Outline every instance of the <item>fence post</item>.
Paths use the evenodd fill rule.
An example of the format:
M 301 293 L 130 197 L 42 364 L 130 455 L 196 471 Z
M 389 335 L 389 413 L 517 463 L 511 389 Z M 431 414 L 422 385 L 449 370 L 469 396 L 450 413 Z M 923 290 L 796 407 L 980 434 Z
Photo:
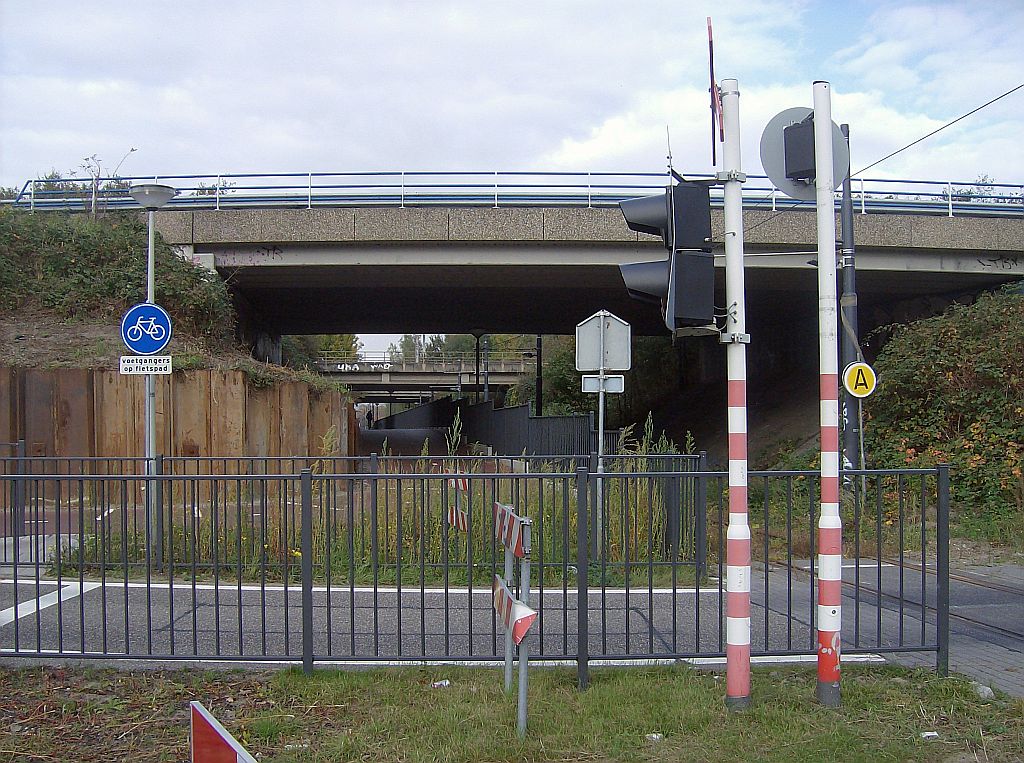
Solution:
M 588 469 L 579 466 L 576 472 L 577 498 L 577 622 L 578 626 L 577 655 L 578 688 L 582 691 L 589 687 L 589 646 L 588 621 L 589 604 L 588 597 L 588 543 L 587 522 L 588 514 L 589 480 Z
M 949 464 L 940 464 L 937 468 L 937 499 L 936 540 L 937 544 L 936 571 L 937 586 L 936 593 L 937 659 L 936 669 L 940 676 L 948 676 L 949 666 L 949 518 L 950 493 Z
M 27 474 L 26 463 L 26 444 L 24 439 L 19 439 L 16 444 L 16 452 L 14 490 L 14 532 L 16 548 L 18 538 L 25 535 L 25 498 L 26 492 L 24 479 L 20 479 L 21 475 Z
M 310 469 L 302 469 L 301 474 L 301 584 L 303 672 L 308 676 L 313 670 L 313 614 L 312 591 L 312 475 Z
M 694 498 L 695 528 L 695 553 L 696 571 L 698 579 L 702 577 L 706 568 L 707 558 L 707 479 L 704 475 L 708 470 L 707 463 L 707 451 L 700 451 L 697 464 L 698 475 L 696 479 Z
M 664 491 L 666 514 L 665 519 L 666 525 L 663 552 L 666 556 L 666 561 L 677 562 L 681 536 L 681 505 L 682 491 L 679 477 L 673 473 L 674 469 L 666 463 L 667 467 L 665 476 L 659 479 L 667 480 Z M 668 459 L 662 459 L 664 464 Z
M 155 563 L 158 571 L 163 571 L 163 553 L 164 547 L 163 486 L 162 476 L 164 471 L 163 461 L 164 457 L 161 453 L 154 458 L 154 476 L 158 479 L 153 483 L 154 489 L 154 496 L 153 501 L 155 505 L 156 519 L 156 541 L 155 546 L 156 556 Z
M 598 513 L 600 509 L 599 503 L 602 497 L 600 492 L 601 482 L 599 477 L 589 485 L 589 490 L 593 491 L 593 495 L 588 491 L 589 500 L 587 521 L 592 530 L 589 535 L 590 555 L 592 559 L 599 559 L 601 536 L 601 526 Z M 588 471 L 592 474 L 596 474 L 598 469 L 598 461 L 596 452 L 590 452 Z

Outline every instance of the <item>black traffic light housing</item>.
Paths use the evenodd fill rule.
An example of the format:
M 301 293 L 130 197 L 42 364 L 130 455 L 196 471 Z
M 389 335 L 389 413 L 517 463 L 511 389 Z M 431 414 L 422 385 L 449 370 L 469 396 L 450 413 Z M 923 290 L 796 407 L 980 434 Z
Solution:
M 674 334 L 680 328 L 706 326 L 714 322 L 714 267 L 710 247 L 711 230 L 709 185 L 704 183 L 682 182 L 667 188 L 664 194 L 620 201 L 620 207 L 628 227 L 632 230 L 660 236 L 670 253 L 668 260 L 620 265 L 620 271 L 630 296 L 644 301 L 660 303 L 667 328 Z
M 709 187 L 706 183 L 683 182 L 669 187 L 664 194 L 624 200 L 618 203 L 628 226 L 632 230 L 660 236 L 668 250 L 708 250 L 710 246 L 711 228 Z
M 785 174 L 787 179 L 812 183 L 816 177 L 813 112 L 801 121 L 783 128 Z

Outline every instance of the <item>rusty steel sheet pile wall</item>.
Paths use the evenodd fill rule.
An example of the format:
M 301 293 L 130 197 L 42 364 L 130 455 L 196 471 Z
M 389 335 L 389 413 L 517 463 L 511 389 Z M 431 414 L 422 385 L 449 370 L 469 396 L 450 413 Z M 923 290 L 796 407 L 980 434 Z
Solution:
M 241 371 L 195 370 L 157 377 L 155 415 L 157 452 L 166 456 L 186 458 L 345 456 L 349 455 L 351 403 L 338 391 L 316 392 L 304 383 L 286 382 L 270 386 L 252 387 Z M 115 371 L 72 369 L 0 369 L 0 441 L 25 440 L 27 456 L 74 458 L 137 458 L 143 455 L 143 384 L 140 376 L 124 376 Z

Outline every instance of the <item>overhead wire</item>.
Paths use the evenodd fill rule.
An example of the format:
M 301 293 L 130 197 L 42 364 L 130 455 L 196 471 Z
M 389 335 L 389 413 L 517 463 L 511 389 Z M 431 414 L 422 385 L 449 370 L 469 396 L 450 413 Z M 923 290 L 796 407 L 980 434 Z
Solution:
M 895 151 L 868 165 L 855 173 L 851 173 L 851 177 L 855 177 L 860 174 L 889 159 L 964 119 L 1008 96 L 1020 89 L 1024 88 L 1024 82 L 1007 91 L 985 103 L 951 121 Z

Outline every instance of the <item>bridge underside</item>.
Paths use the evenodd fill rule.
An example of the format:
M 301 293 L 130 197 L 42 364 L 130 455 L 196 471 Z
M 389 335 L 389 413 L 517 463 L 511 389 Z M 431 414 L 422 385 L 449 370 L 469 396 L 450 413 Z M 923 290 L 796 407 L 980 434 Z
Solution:
M 547 265 L 343 264 L 331 265 L 288 265 L 218 268 L 258 316 L 263 327 L 280 334 L 363 333 L 476 333 L 573 334 L 576 324 L 602 308 L 609 310 L 631 324 L 636 335 L 666 334 L 657 308 L 628 297 L 616 264 Z M 994 286 L 1020 276 L 1003 272 L 880 270 L 859 265 L 857 276 L 862 326 L 866 328 L 902 318 L 898 306 L 923 298 L 941 299 Z M 791 255 L 784 258 L 752 258 L 746 276 L 750 331 L 758 332 L 757 320 L 780 324 L 801 315 L 813 318 L 817 302 L 817 275 L 808 255 Z M 724 270 L 716 268 L 716 305 L 724 309 Z M 648 258 L 657 259 L 661 254 L 652 250 Z

